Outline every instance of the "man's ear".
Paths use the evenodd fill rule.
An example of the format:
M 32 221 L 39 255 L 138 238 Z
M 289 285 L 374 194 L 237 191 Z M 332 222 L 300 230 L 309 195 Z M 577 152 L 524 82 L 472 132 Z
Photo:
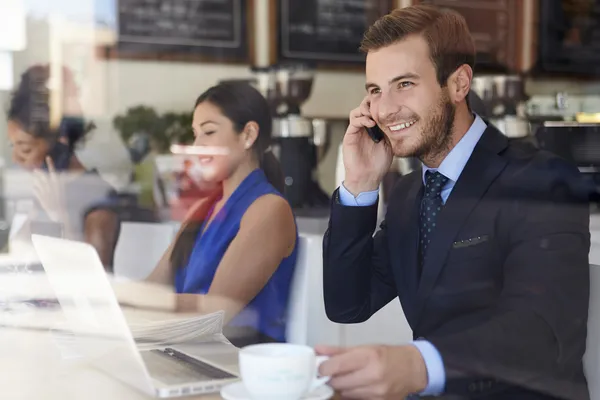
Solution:
M 448 90 L 451 102 L 457 104 L 466 99 L 471 87 L 471 82 L 473 78 L 473 71 L 471 67 L 466 64 L 462 64 L 448 79 Z
M 245 125 L 244 129 L 241 134 L 244 144 L 245 149 L 249 149 L 253 146 L 257 139 L 259 134 L 259 128 L 258 124 L 254 121 L 250 121 Z

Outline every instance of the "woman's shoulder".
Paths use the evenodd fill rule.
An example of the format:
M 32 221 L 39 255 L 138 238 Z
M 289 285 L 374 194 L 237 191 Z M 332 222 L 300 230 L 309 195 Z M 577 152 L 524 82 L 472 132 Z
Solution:
M 288 214 L 293 217 L 292 208 L 286 199 L 276 191 L 274 192 L 268 192 L 256 197 L 247 210 L 247 212 L 260 213 L 264 213 L 265 218 L 269 213 L 280 214 Z
M 277 190 L 277 188 L 270 183 L 262 171 L 256 175 L 258 175 L 258 184 L 256 184 L 254 192 L 258 196 L 269 194 L 273 194 L 283 198 L 283 194 Z
M 242 207 L 245 214 L 251 208 L 257 209 L 266 208 L 272 206 L 285 208 L 285 206 L 291 209 L 286 199 L 266 178 L 264 174 L 261 170 L 255 170 L 242 184 L 238 191 L 238 196 L 234 206 L 237 208 Z
M 253 189 L 246 193 L 249 195 L 246 211 L 243 216 L 255 214 L 263 218 L 291 217 L 293 221 L 293 215 L 291 207 L 287 200 L 268 180 L 265 174 L 260 169 L 253 173 L 252 177 L 257 182 L 253 185 Z
M 256 198 L 247 209 L 242 218 L 241 224 L 248 223 L 264 223 L 276 225 L 283 229 L 290 228 L 295 231 L 295 218 L 291 207 L 287 200 L 277 193 L 267 193 Z
M 282 251 L 283 257 L 287 257 L 291 255 L 296 246 L 297 230 L 295 219 L 291 206 L 281 195 L 270 193 L 259 197 L 251 204 L 241 218 L 240 226 L 240 230 L 252 235 L 257 234 L 273 244 L 277 243 L 277 245 Z
M 113 186 L 108 183 L 96 170 L 81 170 L 75 173 L 71 173 L 72 178 L 68 180 L 69 186 L 68 184 L 69 189 L 79 191 L 87 191 L 89 195 L 95 196 L 99 194 L 108 195 L 112 194 L 115 190 Z

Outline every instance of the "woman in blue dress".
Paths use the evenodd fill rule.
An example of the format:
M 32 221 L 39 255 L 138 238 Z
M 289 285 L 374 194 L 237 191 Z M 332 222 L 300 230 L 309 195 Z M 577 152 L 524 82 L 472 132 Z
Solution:
M 193 114 L 194 146 L 218 147 L 226 150 L 227 155 L 197 156 L 204 185 L 215 186 L 206 197 L 198 201 L 189 212 L 176 239 L 147 280 L 155 282 L 173 284 L 178 294 L 178 303 L 185 311 L 209 312 L 225 310 L 226 327 L 223 333 L 237 346 L 260 342 L 285 341 L 286 318 L 291 281 L 296 261 L 297 230 L 290 204 L 282 197 L 283 177 L 278 161 L 270 150 L 272 119 L 267 101 L 258 91 L 248 84 L 235 82 L 219 84 L 207 90 L 196 101 Z

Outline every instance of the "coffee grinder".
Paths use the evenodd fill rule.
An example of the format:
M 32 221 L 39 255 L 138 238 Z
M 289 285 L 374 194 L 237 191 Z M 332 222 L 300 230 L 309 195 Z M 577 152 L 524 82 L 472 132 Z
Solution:
M 472 89 L 481 99 L 490 123 L 500 130 L 503 134 L 512 139 L 524 138 L 530 135 L 530 128 L 528 119 L 526 114 L 526 103 L 529 98 L 525 92 L 525 83 L 522 77 L 518 75 L 484 75 L 473 78 Z
M 297 214 L 318 214 L 320 210 L 328 210 L 329 196 L 321 189 L 316 178 L 316 169 L 319 162 L 325 154 L 329 146 L 328 124 L 325 120 L 305 118 L 301 114 L 300 106 L 311 96 L 315 69 L 303 64 L 282 64 L 280 65 L 251 69 L 255 78 L 246 81 L 252 84 L 263 94 L 270 104 L 273 117 L 272 150 L 280 162 L 285 178 L 285 196 Z

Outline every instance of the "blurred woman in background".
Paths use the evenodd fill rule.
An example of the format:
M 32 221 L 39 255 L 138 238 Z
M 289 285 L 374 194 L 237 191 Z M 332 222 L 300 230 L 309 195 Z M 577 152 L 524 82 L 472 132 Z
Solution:
M 88 124 L 83 120 L 77 94 L 77 88 L 69 69 L 64 69 L 58 73 L 64 97 L 58 103 L 60 114 L 57 123 L 53 122 L 51 79 L 51 71 L 48 65 L 39 65 L 29 68 L 21 77 L 21 81 L 12 96 L 8 112 L 8 135 L 12 148 L 12 160 L 18 165 L 34 173 L 34 192 L 38 201 L 39 209 L 37 215 L 31 217 L 32 221 L 40 221 L 49 220 L 63 225 L 65 235 L 75 239 L 85 240 L 96 248 L 105 266 L 110 268 L 118 234 L 119 223 L 117 215 L 111 208 L 109 199 L 113 189 L 93 171 L 87 171 L 75 154 L 75 149 L 94 128 L 94 124 Z
M 245 83 L 222 83 L 207 90 L 196 101 L 193 114 L 194 145 L 203 148 L 216 148 L 227 151 L 193 158 L 199 164 L 205 186 L 215 184 L 215 191 L 197 202 L 189 212 L 175 241 L 149 277 L 149 281 L 174 285 L 177 292 L 180 309 L 205 313 L 224 310 L 227 326 L 223 333 L 235 345 L 286 340 L 286 313 L 297 251 L 297 230 L 290 204 L 282 197 L 283 177 L 278 161 L 270 150 L 272 119 L 267 102 L 257 90 Z

